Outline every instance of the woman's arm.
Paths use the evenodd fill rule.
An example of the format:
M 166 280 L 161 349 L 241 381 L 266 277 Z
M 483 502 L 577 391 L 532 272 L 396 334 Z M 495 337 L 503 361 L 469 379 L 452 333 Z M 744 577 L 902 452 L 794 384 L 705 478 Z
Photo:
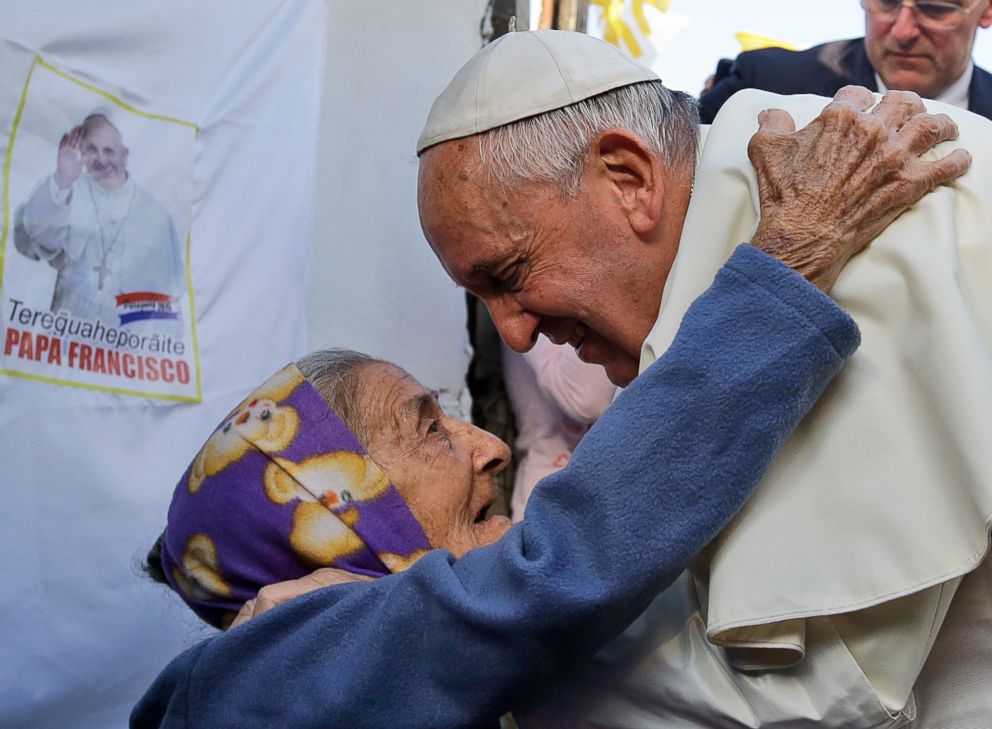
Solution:
M 409 570 L 377 581 L 322 589 L 292 601 L 232 631 L 195 646 L 167 666 L 131 715 L 131 727 L 293 727 L 474 727 L 537 695 L 620 632 L 675 578 L 746 500 L 776 451 L 859 343 L 856 325 L 822 293 L 790 269 L 750 246 L 741 246 L 688 313 L 671 348 L 618 398 L 582 441 L 568 466 L 536 487 L 524 519 L 495 545 L 470 552 L 458 561 L 442 550 L 432 551 Z

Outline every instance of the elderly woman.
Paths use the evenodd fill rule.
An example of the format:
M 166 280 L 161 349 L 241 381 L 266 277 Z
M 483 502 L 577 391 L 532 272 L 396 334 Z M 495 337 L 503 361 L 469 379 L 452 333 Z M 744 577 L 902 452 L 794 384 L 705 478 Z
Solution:
M 151 576 L 169 584 L 205 622 L 226 630 L 240 607 L 264 585 L 306 575 L 319 566 L 333 566 L 359 576 L 379 577 L 405 569 L 435 546 L 459 556 L 474 548 L 495 542 L 510 525 L 506 517 L 483 518 L 497 494 L 493 476 L 504 468 L 510 455 L 503 441 L 467 423 L 443 415 L 435 396 L 398 367 L 349 350 L 316 351 L 272 376 L 228 415 L 197 455 L 175 490 L 167 528 L 148 557 Z M 375 455 L 374 461 L 360 443 L 366 443 Z
M 846 314 L 795 272 L 751 246 L 741 246 L 689 312 L 671 348 L 629 387 L 588 433 L 566 468 L 541 482 L 531 498 L 522 524 L 482 516 L 494 496 L 492 479 L 508 458 L 506 447 L 492 436 L 444 414 L 433 394 L 397 366 L 353 354 L 323 353 L 305 358 L 268 381 L 225 420 L 203 448 L 178 486 L 160 546 L 164 577 L 202 617 L 221 626 L 263 586 L 327 565 L 382 578 L 318 589 L 188 650 L 168 666 L 132 713 L 132 727 L 476 727 L 534 701 L 622 630 L 671 582 L 747 498 L 777 448 L 858 344 L 857 328 Z

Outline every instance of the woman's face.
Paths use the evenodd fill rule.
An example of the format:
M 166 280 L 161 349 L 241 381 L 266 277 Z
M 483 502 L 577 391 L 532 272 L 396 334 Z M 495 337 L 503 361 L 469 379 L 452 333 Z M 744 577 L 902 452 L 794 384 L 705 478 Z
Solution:
M 403 370 L 391 364 L 377 363 L 366 367 L 362 373 L 362 412 L 370 413 L 368 452 L 399 492 L 423 528 L 432 546 L 447 549 L 459 557 L 473 548 L 495 543 L 511 526 L 508 518 L 500 516 L 483 519 L 484 513 L 497 496 L 495 477 L 509 463 L 509 449 L 500 439 L 466 422 L 446 416 L 435 395 Z

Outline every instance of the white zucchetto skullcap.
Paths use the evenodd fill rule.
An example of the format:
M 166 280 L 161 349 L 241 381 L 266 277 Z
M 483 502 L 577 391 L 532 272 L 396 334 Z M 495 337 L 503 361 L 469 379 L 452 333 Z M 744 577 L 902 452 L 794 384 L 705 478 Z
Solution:
M 434 102 L 417 144 L 417 154 L 438 143 L 472 135 L 523 119 L 567 106 L 608 91 L 635 83 L 660 80 L 656 74 L 627 57 L 617 47 L 579 32 L 547 30 L 508 33 L 485 47 L 463 66 Z

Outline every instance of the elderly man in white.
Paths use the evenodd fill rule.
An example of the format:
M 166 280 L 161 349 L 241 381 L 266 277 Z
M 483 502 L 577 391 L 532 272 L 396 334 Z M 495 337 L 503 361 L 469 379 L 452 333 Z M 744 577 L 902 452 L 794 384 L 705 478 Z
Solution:
M 912 725 L 948 729 L 985 726 L 992 715 L 992 598 L 979 599 L 991 583 L 986 555 L 992 507 L 992 363 L 987 276 L 992 273 L 992 250 L 985 235 L 990 208 L 982 204 L 992 180 L 988 121 L 953 110 L 979 163 L 956 187 L 930 196 L 894 225 L 845 274 L 832 293 L 863 327 L 864 347 L 774 464 L 756 496 L 698 563 L 698 568 L 668 591 L 561 696 L 520 720 L 523 725 L 577 727 L 892 727 Z M 734 97 L 708 136 L 697 169 L 694 109 L 641 67 L 619 63 L 612 48 L 579 34 L 537 32 L 506 35 L 467 63 L 437 100 L 419 143 L 421 221 L 432 248 L 451 277 L 484 300 L 507 345 L 525 352 L 539 332 L 576 347 L 583 359 L 603 364 L 614 381 L 624 385 L 642 369 L 666 348 L 690 300 L 703 290 L 734 245 L 771 234 L 757 218 L 758 203 L 796 208 L 795 228 L 804 232 L 801 211 L 839 209 L 825 173 L 809 168 L 791 188 L 760 187 L 745 154 L 758 117 L 761 129 L 749 146 L 754 166 L 787 165 L 812 146 L 825 171 L 846 168 L 852 184 L 906 146 L 923 152 L 922 140 L 948 139 L 947 127 L 914 114 L 923 107 L 905 92 L 888 95 L 872 113 L 898 119 L 904 139 L 878 125 L 873 131 L 891 146 L 868 158 L 853 158 L 844 145 L 821 143 L 809 127 L 795 135 L 791 115 L 768 106 L 784 106 L 805 123 L 828 102 L 814 97 L 785 98 L 754 91 Z M 838 103 L 824 123 L 863 134 Z M 861 110 L 876 104 L 869 91 L 841 91 Z M 829 233 L 860 227 L 859 215 L 847 215 Z M 913 181 L 904 174 L 892 174 L 890 194 Z M 939 167 L 915 171 L 932 185 L 940 179 Z M 831 270 L 819 284 L 830 289 L 840 270 Z
M 51 311 L 65 310 L 76 317 L 101 321 L 107 326 L 119 326 L 121 312 L 116 296 L 129 293 L 157 294 L 175 298 L 182 294 L 182 261 L 172 218 L 153 196 L 133 181 L 127 170 L 129 152 L 109 111 L 101 109 L 87 116 L 80 125 L 65 133 L 59 142 L 55 172 L 45 179 L 16 213 L 14 237 L 16 249 L 33 260 L 46 260 L 58 273 L 51 302 Z
M 571 674 L 562 692 L 516 716 L 522 727 L 654 727 L 834 729 L 970 729 L 989 725 L 992 611 L 987 553 L 992 507 L 992 309 L 987 283 L 992 267 L 984 200 L 992 183 L 992 128 L 968 113 L 926 115 L 916 94 L 893 91 L 880 102 L 866 89 L 845 88 L 834 99 L 738 94 L 709 133 L 698 161 L 695 105 L 607 45 L 580 34 L 542 31 L 512 34 L 486 47 L 463 67 L 435 103 L 420 141 L 419 203 L 425 235 L 451 278 L 485 300 L 507 345 L 525 352 L 540 333 L 575 346 L 584 360 L 601 363 L 616 383 L 626 384 L 666 348 L 690 300 L 705 288 L 731 248 L 745 240 L 769 250 L 832 295 L 855 317 L 863 331 L 863 347 L 784 447 L 753 498 L 696 563 L 590 664 Z M 931 147 L 958 136 L 978 154 L 972 173 L 928 196 L 892 224 L 923 192 L 959 177 L 970 165 L 967 152 Z M 277 585 L 254 615 L 316 587 L 311 578 Z M 827 264 L 820 247 L 826 241 L 851 243 L 846 255 Z M 658 414 L 659 422 L 688 416 L 679 408 Z M 875 235 L 870 252 L 850 260 Z M 754 382 L 756 392 L 772 393 L 765 382 Z

